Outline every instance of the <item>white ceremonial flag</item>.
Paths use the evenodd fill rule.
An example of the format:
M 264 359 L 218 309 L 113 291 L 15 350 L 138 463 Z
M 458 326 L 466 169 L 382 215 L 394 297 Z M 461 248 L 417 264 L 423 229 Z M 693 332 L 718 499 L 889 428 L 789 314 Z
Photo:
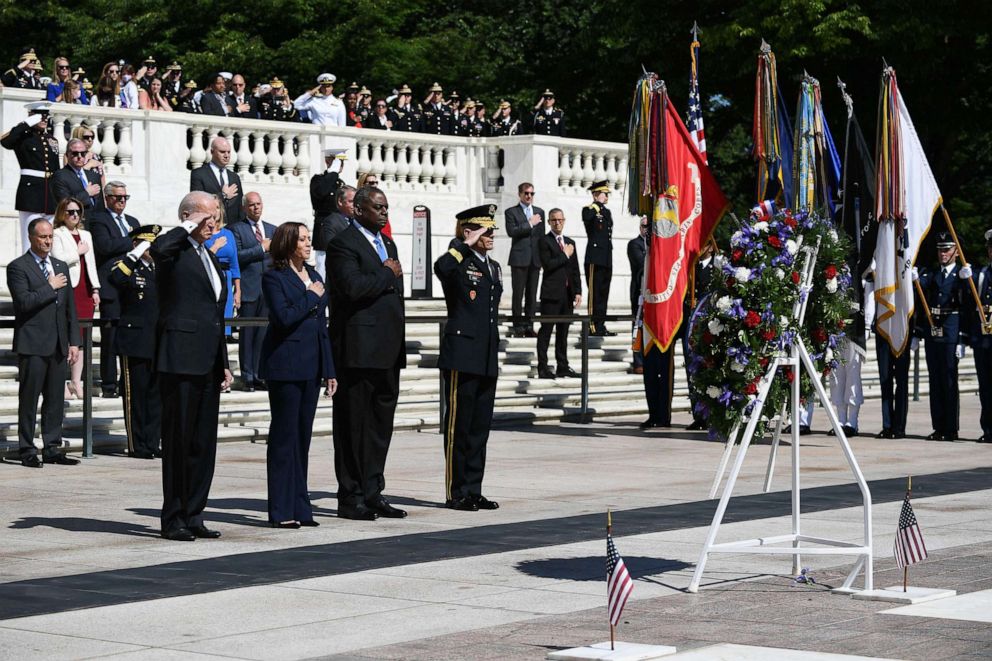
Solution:
M 911 273 L 921 242 L 928 232 L 933 215 L 941 202 L 941 195 L 904 101 L 898 91 L 899 123 L 900 176 L 905 207 L 905 233 L 899 233 L 898 221 L 882 220 L 879 224 L 875 254 L 875 298 L 877 314 L 876 325 L 877 333 L 889 343 L 894 354 L 899 357 L 906 348 L 910 335 L 909 319 L 914 309 L 914 287 Z

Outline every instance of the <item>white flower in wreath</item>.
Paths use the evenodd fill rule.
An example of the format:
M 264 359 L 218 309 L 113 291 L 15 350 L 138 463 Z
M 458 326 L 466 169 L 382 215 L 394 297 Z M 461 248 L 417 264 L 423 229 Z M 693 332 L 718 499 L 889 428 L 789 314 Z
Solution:
M 717 300 L 716 306 L 717 310 L 721 313 L 727 313 L 730 309 L 732 305 L 732 301 L 731 297 L 726 295 Z
M 789 254 L 794 255 L 798 252 L 799 244 L 795 240 L 789 239 L 786 243 L 786 248 Z
M 742 231 L 738 230 L 731 236 L 731 245 L 736 247 L 741 241 L 743 237 Z
M 712 399 L 718 399 L 721 394 L 721 390 L 716 386 L 710 385 L 712 386 L 707 387 L 706 391 L 706 395 Z
M 834 358 L 834 354 L 833 350 L 828 347 L 825 352 L 824 359 L 825 363 L 830 363 L 833 359 Z
M 827 279 L 826 284 L 826 288 L 827 292 L 832 294 L 837 292 L 838 286 L 837 277 Z
M 746 366 L 736 362 L 731 363 L 731 370 L 738 373 L 742 373 L 746 370 Z
M 831 228 L 828 233 L 828 235 L 832 241 L 836 242 L 838 240 L 838 236 L 837 232 L 833 229 Z
M 719 319 L 715 318 L 708 321 L 708 329 L 711 334 L 718 336 L 726 328 Z
M 781 315 L 779 319 L 779 324 L 781 328 L 783 330 L 787 328 L 789 324 L 789 320 L 785 315 Z
M 779 280 L 783 280 L 785 276 L 785 272 L 781 269 L 780 268 L 776 268 L 774 272 L 775 277 Z
M 738 282 L 747 283 L 751 276 L 751 270 L 745 267 L 739 267 L 735 269 L 734 276 Z
M 760 232 L 767 232 L 769 225 L 767 221 L 761 221 L 753 225 L 754 229 Z

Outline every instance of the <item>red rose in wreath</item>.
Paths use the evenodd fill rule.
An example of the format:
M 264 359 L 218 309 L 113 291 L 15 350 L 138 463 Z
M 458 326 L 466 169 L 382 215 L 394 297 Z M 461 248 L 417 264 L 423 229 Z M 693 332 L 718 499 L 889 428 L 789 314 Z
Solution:
M 782 241 L 776 236 L 772 235 L 767 239 L 769 244 L 779 250 L 782 246 Z
M 822 344 L 826 342 L 828 337 L 826 331 L 822 327 L 818 327 L 811 332 L 811 336 L 814 341 L 819 344 Z
M 773 340 L 776 336 L 774 329 L 767 329 L 762 332 L 762 336 L 764 340 L 769 341 Z
M 732 253 L 732 261 L 736 263 L 740 261 L 743 257 L 743 251 L 739 249 L 735 249 Z
M 827 280 L 834 279 L 837 275 L 837 270 L 835 266 L 831 264 L 824 269 L 824 275 Z
M 714 336 L 708 331 L 704 331 L 702 337 L 703 343 L 708 345 L 712 343 Z
M 785 376 L 788 382 L 791 383 L 794 381 L 794 375 L 792 370 L 791 367 L 785 369 Z
M 799 276 L 798 272 L 794 271 L 791 274 L 791 279 L 794 284 L 799 284 L 800 280 L 800 276 Z
M 752 395 L 757 393 L 757 387 L 756 382 L 752 381 L 745 386 L 744 391 L 745 395 Z
M 744 320 L 745 327 L 752 329 L 757 327 L 761 322 L 760 315 L 753 311 L 748 311 Z
M 788 226 L 791 228 L 795 228 L 797 226 L 797 222 L 794 218 L 790 216 L 786 216 L 783 222 Z

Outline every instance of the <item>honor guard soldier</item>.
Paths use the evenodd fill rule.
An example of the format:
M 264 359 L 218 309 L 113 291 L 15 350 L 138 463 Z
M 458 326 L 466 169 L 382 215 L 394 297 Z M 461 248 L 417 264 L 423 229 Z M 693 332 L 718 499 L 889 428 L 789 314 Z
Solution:
M 468 99 L 464 105 L 462 112 L 459 113 L 453 127 L 454 135 L 465 137 L 472 136 L 475 123 L 475 116 L 476 104 L 472 99 Z
M 120 390 L 122 394 L 128 452 L 131 457 L 150 459 L 160 456 L 161 424 L 161 405 L 154 365 L 156 329 L 158 321 L 158 303 L 154 264 L 148 249 L 161 231 L 160 225 L 148 225 L 132 230 L 129 234 L 135 248 L 117 262 L 110 274 L 110 279 L 118 292 L 121 311 L 114 343 L 115 353 L 121 356 Z
M 20 56 L 18 65 L 6 71 L 2 77 L 2 83 L 4 87 L 24 89 L 44 89 L 38 73 L 44 69 L 33 48 Z
M 613 219 L 610 211 L 606 206 L 610 193 L 610 188 L 606 180 L 593 183 L 588 189 L 592 193 L 593 202 L 582 210 L 582 220 L 586 230 L 587 246 L 584 261 L 588 292 L 587 309 L 592 318 L 590 322 L 590 334 L 597 336 L 613 336 L 617 333 L 608 331 L 605 326 L 605 319 L 612 275 L 612 239 Z
M 550 89 L 546 89 L 537 105 L 533 120 L 532 132 L 537 135 L 546 135 L 563 137 L 567 135 L 564 116 L 561 110 L 554 107 L 555 101 L 555 95 Z
M 957 254 L 956 243 L 946 231 L 937 235 L 937 248 L 938 264 L 937 268 L 926 268 L 917 274 L 919 285 L 926 299 L 925 304 L 930 314 L 917 318 L 926 318 L 929 322 L 929 328 L 917 329 L 924 339 L 927 366 L 930 384 L 930 407 L 933 430 L 926 440 L 952 441 L 957 439 L 959 422 L 958 360 L 963 357 L 962 332 L 960 317 L 965 289 L 961 281 L 971 278 L 972 270 L 969 265 L 959 266 L 955 261 Z
M 323 151 L 325 166 L 325 171 L 312 176 L 310 183 L 310 196 L 314 214 L 314 218 L 311 236 L 316 269 L 322 278 L 326 278 L 326 250 L 331 237 L 330 232 L 330 217 L 338 210 L 335 200 L 337 192 L 343 183 L 339 177 L 346 157 L 345 149 L 329 148 Z
M 499 334 L 497 324 L 499 305 L 503 289 L 501 266 L 490 257 L 493 246 L 496 205 L 484 205 L 457 213 L 456 238 L 451 248 L 434 263 L 434 271 L 443 287 L 448 317 L 441 343 L 438 365 L 442 372 L 443 394 L 446 403 L 442 425 L 444 443 L 446 508 L 464 511 L 495 510 L 499 505 L 483 496 L 481 490 L 485 466 L 487 443 L 491 426 L 499 367 L 498 358 Z
M 15 209 L 19 212 L 21 231 L 21 245 L 26 251 L 28 244 L 28 224 L 35 216 L 44 216 L 50 220 L 57 204 L 51 184 L 51 178 L 61 167 L 58 141 L 53 137 L 50 129 L 49 114 L 52 104 L 47 101 L 36 101 L 24 105 L 29 114 L 26 120 L 17 124 L 0 139 L 3 147 L 14 151 L 20 168 L 20 177 L 15 198 Z
M 983 326 L 983 317 L 976 308 L 967 316 L 970 344 L 973 349 L 981 406 L 980 422 L 983 434 L 976 441 L 980 443 L 992 443 L 992 228 L 984 233 L 988 258 L 988 263 L 973 276 L 985 321 Z
M 393 125 L 391 129 L 397 131 L 418 132 L 422 131 L 422 126 L 423 116 L 420 107 L 412 105 L 412 90 L 408 85 L 404 84 L 397 92 L 398 95 L 396 107 L 389 110 L 391 120 Z
M 516 135 L 521 133 L 521 125 L 519 120 L 513 118 L 512 113 L 512 106 L 508 101 L 502 100 L 499 105 L 495 116 L 493 117 L 490 128 L 490 135 L 495 137 Z
M 260 99 L 260 114 L 262 119 L 278 121 L 295 122 L 301 121 L 299 113 L 294 105 L 288 100 L 288 93 L 283 82 L 278 77 L 274 77 L 269 84 L 271 90 Z
M 452 116 L 451 109 L 444 102 L 442 97 L 443 89 L 436 81 L 429 90 L 429 94 L 423 107 L 423 114 L 422 131 L 429 134 L 438 135 L 452 135 Z

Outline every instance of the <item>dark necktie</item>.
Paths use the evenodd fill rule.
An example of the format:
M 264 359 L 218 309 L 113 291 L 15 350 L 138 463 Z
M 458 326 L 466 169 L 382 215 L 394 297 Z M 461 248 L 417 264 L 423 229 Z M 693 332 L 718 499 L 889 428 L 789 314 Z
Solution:
M 264 239 L 264 236 L 257 223 L 254 226 L 254 232 L 257 240 L 262 243 Z
M 117 214 L 115 217 L 123 237 L 128 236 L 130 229 L 129 225 L 127 223 L 124 219 L 123 215 Z
M 47 264 L 47 260 L 41 260 L 39 263 L 42 273 L 46 280 L 50 277 L 50 273 Z

